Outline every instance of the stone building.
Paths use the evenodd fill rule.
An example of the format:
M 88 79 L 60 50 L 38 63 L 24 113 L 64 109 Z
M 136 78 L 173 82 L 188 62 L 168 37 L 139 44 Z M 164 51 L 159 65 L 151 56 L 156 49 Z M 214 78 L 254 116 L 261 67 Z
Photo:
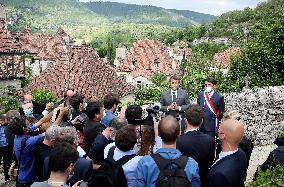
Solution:
M 131 83 L 136 86 L 141 85 L 149 85 L 153 83 L 149 80 L 154 73 L 165 73 L 166 75 L 177 74 L 179 73 L 179 66 L 182 60 L 189 57 L 191 54 L 191 48 L 185 48 L 181 49 L 177 47 L 173 47 L 171 48 L 164 45 L 159 41 L 155 40 L 144 39 L 142 40 L 138 40 L 134 42 L 132 47 L 127 51 L 125 48 L 117 49 L 117 53 L 116 58 L 114 63 L 117 70 L 117 75 L 122 75 L 126 77 L 126 81 Z
M 12 89 L 19 90 L 21 87 L 21 80 L 25 78 L 25 56 L 26 52 L 22 47 L 19 41 L 19 38 L 15 37 L 13 34 L 8 31 L 6 27 L 6 23 L 4 18 L 0 18 L 0 86 L 1 90 L 0 91 L 3 95 L 7 90 Z
M 33 33 L 29 27 L 27 27 L 22 30 L 24 31 L 17 33 L 13 33 L 18 37 L 21 44 L 24 50 L 29 51 L 29 53 L 33 54 L 31 58 L 26 61 L 26 66 L 31 68 L 33 76 L 36 76 L 46 69 L 48 65 L 53 63 L 59 60 L 63 60 L 63 59 L 67 60 L 67 46 L 71 44 L 69 36 L 65 32 L 65 31 L 60 28 L 58 30 L 55 34 Z
M 53 34 L 39 33 L 34 33 L 30 28 L 25 27 L 22 32 L 13 33 L 8 31 L 4 16 L 0 20 L 0 85 L 6 88 L 14 86 L 17 90 L 21 88 L 21 80 L 27 77 L 25 70 L 31 67 L 33 80 L 18 93 L 22 95 L 27 92 L 31 92 L 36 89 L 47 89 L 53 92 L 57 97 L 61 98 L 67 89 L 72 88 L 76 92 L 83 95 L 88 99 L 93 98 L 99 98 L 109 93 L 115 93 L 121 96 L 133 93 L 133 86 L 126 83 L 126 77 L 117 75 L 114 69 L 101 60 L 96 52 L 84 43 L 79 46 L 75 45 L 63 29 L 59 28 L 57 32 Z M 0 15 L 5 15 L 2 11 L 3 7 L 0 5 Z
M 72 88 L 77 93 L 84 95 L 88 99 L 94 98 L 98 99 L 109 93 L 115 93 L 121 96 L 124 96 L 133 93 L 133 87 L 126 83 L 125 77 L 121 76 L 117 76 L 115 70 L 101 60 L 96 51 L 85 45 L 77 46 L 74 45 L 69 47 L 68 51 L 67 60 L 63 59 L 59 60 L 54 63 L 49 65 L 40 75 L 33 79 L 31 83 L 26 86 L 23 91 L 28 92 L 37 89 L 47 89 L 52 91 L 56 96 L 60 98 L 63 96 L 63 92 L 68 88 Z

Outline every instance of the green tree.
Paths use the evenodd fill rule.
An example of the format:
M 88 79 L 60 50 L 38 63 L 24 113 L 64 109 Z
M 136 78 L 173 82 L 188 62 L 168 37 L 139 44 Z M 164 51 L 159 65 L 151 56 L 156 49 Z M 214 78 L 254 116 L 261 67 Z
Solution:
M 39 90 L 35 90 L 32 92 L 33 100 L 35 101 L 43 104 L 47 104 L 49 102 L 57 103 L 58 101 L 58 99 L 51 91 L 42 89 L 37 89 Z
M 238 57 L 232 58 L 231 65 L 229 72 L 229 77 L 231 82 L 236 82 L 240 83 L 240 87 L 244 87 L 244 79 L 248 76 L 250 80 L 250 86 L 255 87 L 271 86 L 282 85 L 284 82 L 284 42 L 283 44 L 284 36 L 284 13 L 280 17 L 276 18 L 273 22 L 267 23 L 261 23 L 257 24 L 251 34 L 251 38 L 248 44 L 244 46 L 242 50 L 242 54 Z
M 259 169 L 261 168 L 258 168 L 259 172 L 257 178 L 256 176 L 256 180 L 252 182 L 247 185 L 249 187 L 261 187 L 259 186 L 266 187 L 280 187 L 284 186 L 284 177 L 283 172 L 284 174 L 284 168 L 283 164 L 271 168 L 264 172 Z
M 167 81 L 167 77 L 166 74 L 162 73 L 156 73 L 151 77 L 151 81 L 157 86 L 161 86 L 162 84 L 163 83 Z
M 18 99 L 16 97 L 12 96 L 1 96 L 0 99 L 0 114 L 3 114 L 9 111 L 9 110 L 13 110 L 18 109 L 19 105 L 18 103 Z

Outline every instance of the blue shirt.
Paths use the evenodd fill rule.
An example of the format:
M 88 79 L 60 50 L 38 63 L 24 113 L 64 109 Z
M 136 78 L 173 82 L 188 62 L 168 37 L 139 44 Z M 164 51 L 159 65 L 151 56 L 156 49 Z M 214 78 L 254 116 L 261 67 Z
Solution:
M 0 125 L 0 147 L 4 147 L 8 145 L 5 133 L 5 130 L 6 126 L 4 126 Z
M 130 187 L 136 187 L 137 177 L 137 167 L 138 161 L 143 157 L 141 156 L 136 156 L 127 162 L 122 166 L 127 182 L 127 186 Z M 115 148 L 113 158 L 116 161 L 126 155 L 131 155 L 135 154 L 135 151 L 133 150 L 126 151 L 124 152 L 117 148 Z M 107 158 L 108 153 L 110 148 L 116 145 L 115 144 L 114 142 L 107 145 L 104 151 L 104 158 Z
M 37 135 L 39 136 L 29 137 L 26 139 L 26 143 L 25 147 L 23 147 L 22 151 L 22 155 L 21 157 L 19 171 L 18 182 L 23 183 L 33 183 L 36 177 L 36 172 L 34 168 L 35 160 L 33 155 L 33 151 L 35 148 L 35 146 L 38 141 L 42 136 L 43 135 Z M 27 137 L 27 135 L 19 135 L 21 136 L 16 136 L 14 140 L 14 151 L 17 159 L 18 161 L 20 157 L 21 147 L 21 143 L 23 139 Z
M 108 110 L 105 111 L 105 116 L 102 118 L 101 123 L 102 124 L 106 127 L 108 127 L 111 121 L 115 118 L 117 118 L 117 117 L 112 111 Z
M 150 155 L 146 155 L 138 162 L 137 171 L 137 187 L 155 187 L 156 185 L 156 181 L 158 178 L 160 172 L 158 166 Z M 200 187 L 200 183 L 199 170 L 197 162 L 193 159 L 189 157 L 188 161 L 184 170 L 188 179 L 190 182 L 192 187 Z M 156 153 L 160 154 L 163 158 L 168 159 L 176 159 L 182 156 L 181 152 L 179 150 L 172 148 L 162 148 L 156 151 Z

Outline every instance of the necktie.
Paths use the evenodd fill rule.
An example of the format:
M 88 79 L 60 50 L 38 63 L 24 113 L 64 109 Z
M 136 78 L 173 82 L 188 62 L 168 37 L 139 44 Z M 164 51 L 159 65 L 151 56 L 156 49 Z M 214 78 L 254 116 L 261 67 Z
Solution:
M 172 92 L 172 98 L 173 102 L 176 102 L 177 99 L 176 92 Z

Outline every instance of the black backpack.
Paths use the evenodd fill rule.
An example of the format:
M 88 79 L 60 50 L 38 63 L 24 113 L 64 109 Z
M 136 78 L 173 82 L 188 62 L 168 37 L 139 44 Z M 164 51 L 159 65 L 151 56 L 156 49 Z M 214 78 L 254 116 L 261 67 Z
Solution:
M 123 156 L 123 157 L 116 161 L 115 162 L 113 158 L 115 147 L 116 146 L 112 146 L 109 151 L 106 159 L 105 159 L 93 178 L 91 183 L 87 186 L 94 187 L 125 187 L 127 186 L 127 182 L 122 166 L 127 162 L 136 156 L 136 154 Z
M 151 154 L 152 159 L 153 158 L 157 165 L 160 171 L 160 173 L 156 182 L 156 186 L 159 187 L 188 187 L 190 186 L 190 182 L 188 179 L 184 170 L 188 160 L 188 157 L 182 156 L 180 158 L 176 159 L 166 159 L 161 156 L 162 155 L 156 154 Z M 177 166 L 174 168 L 168 168 L 169 164 L 174 164 Z

